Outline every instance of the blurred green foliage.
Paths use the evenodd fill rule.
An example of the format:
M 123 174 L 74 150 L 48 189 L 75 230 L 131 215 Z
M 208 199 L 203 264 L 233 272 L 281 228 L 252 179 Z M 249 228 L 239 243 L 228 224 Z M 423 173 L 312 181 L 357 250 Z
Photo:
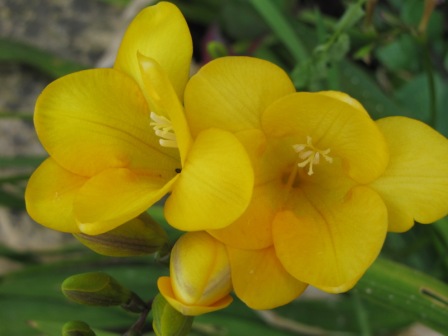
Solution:
M 442 3 L 431 13 L 426 30 L 420 27 L 424 11 L 424 0 L 391 0 L 378 2 L 373 8 L 369 7 L 374 1 L 335 1 L 331 7 L 326 1 L 262 0 L 175 0 L 190 24 L 195 45 L 195 61 L 201 64 L 221 55 L 250 55 L 274 62 L 289 73 L 298 90 L 311 91 L 332 89 L 345 91 L 363 104 L 374 119 L 391 115 L 409 116 L 426 122 L 447 136 L 448 132 L 448 55 L 448 3 Z M 417 321 L 428 325 L 444 334 L 448 333 L 448 279 L 448 222 L 446 218 L 431 226 L 418 225 L 406 234 L 389 234 L 382 255 L 386 259 L 379 259 L 354 290 L 344 295 L 334 296 L 333 300 L 299 300 L 276 310 L 276 314 L 301 326 L 313 326 L 317 334 L 327 331 L 332 335 L 389 335 Z M 66 249 L 47 252 L 63 260 L 52 263 L 44 262 L 47 256 L 16 252 L 6 248 L 0 248 L 0 256 L 21 263 L 23 270 L 0 277 L 0 335 L 60 335 L 62 324 L 71 320 L 85 320 L 99 336 L 121 335 L 136 320 L 136 316 L 116 308 L 103 309 L 94 307 L 81 308 L 65 299 L 58 288 L 65 278 L 75 273 L 100 270 L 109 273 L 145 299 L 152 299 L 157 292 L 155 283 L 158 276 L 167 274 L 167 267 L 149 258 L 108 259 L 92 254 L 78 244 Z M 193 325 L 193 335 L 293 335 L 293 331 L 266 325 L 265 320 L 236 300 L 229 309 L 197 318 Z M 0 62 L 18 62 L 54 78 L 85 68 L 82 64 L 60 58 L 44 50 L 15 41 L 1 39 L 0 44 Z M 24 209 L 23 196 L 24 186 L 29 174 L 45 158 L 35 157 L 0 157 L 0 167 L 21 172 L 0 178 L 0 204 L 13 209 Z M 30 119 L 33 111 L 0 111 L 0 118 Z M 123 8 L 130 0 L 96 0 Z M 149 210 L 157 220 L 165 225 L 161 207 Z M 174 230 L 166 227 L 172 242 L 180 234 Z

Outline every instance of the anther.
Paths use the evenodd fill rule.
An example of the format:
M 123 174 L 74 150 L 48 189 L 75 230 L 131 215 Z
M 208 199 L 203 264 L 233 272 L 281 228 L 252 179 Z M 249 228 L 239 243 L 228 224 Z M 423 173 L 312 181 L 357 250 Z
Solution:
M 313 165 L 319 164 L 321 156 L 328 162 L 332 164 L 333 158 L 328 155 L 330 153 L 330 149 L 322 150 L 316 148 L 312 143 L 312 138 L 309 136 L 307 136 L 307 144 L 296 144 L 292 146 L 295 152 L 299 154 L 299 158 L 303 160 L 297 164 L 299 167 L 303 168 L 309 165 L 308 171 L 308 175 L 313 175 L 314 171 L 313 170 Z
M 154 131 L 157 136 L 160 137 L 159 144 L 164 147 L 174 148 L 178 147 L 177 143 L 177 139 L 173 129 L 171 121 L 165 117 L 157 114 L 151 111 L 150 116 L 152 122 L 150 122 L 150 126 L 153 126 Z

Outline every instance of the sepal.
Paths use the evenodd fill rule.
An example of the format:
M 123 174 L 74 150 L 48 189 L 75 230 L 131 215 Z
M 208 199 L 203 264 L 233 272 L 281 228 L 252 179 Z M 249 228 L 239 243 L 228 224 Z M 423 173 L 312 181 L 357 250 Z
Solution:
M 151 254 L 157 252 L 167 244 L 168 238 L 167 234 L 163 229 L 151 216 L 146 213 L 142 213 L 141 215 L 114 229 L 105 233 L 97 235 L 89 235 L 82 233 L 77 233 L 73 235 L 83 244 L 98 254 L 115 257 L 119 257 L 138 256 Z
M 162 295 L 158 294 L 153 301 L 152 307 L 153 317 L 153 328 L 157 336 L 179 336 L 188 335 L 191 328 L 192 324 L 194 318 L 190 316 L 186 316 L 182 314 L 172 307 Z

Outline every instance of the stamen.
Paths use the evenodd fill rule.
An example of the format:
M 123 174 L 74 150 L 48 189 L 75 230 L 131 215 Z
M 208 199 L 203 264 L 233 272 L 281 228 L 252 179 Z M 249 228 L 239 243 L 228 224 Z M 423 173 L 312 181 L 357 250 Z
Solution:
M 333 158 L 328 155 L 331 149 L 321 150 L 316 148 L 312 143 L 312 138 L 309 136 L 307 136 L 307 144 L 296 144 L 292 146 L 295 152 L 299 154 L 299 158 L 303 160 L 297 164 L 299 168 L 303 168 L 309 165 L 308 171 L 308 175 L 313 175 L 314 173 L 313 169 L 313 165 L 319 164 L 321 155 L 327 162 L 332 163 Z
M 161 138 L 159 140 L 159 144 L 164 147 L 173 148 L 178 148 L 176 135 L 175 134 L 170 120 L 163 116 L 161 116 L 151 111 L 150 116 L 152 122 L 150 122 L 150 126 L 153 126 L 154 131 L 157 136 Z

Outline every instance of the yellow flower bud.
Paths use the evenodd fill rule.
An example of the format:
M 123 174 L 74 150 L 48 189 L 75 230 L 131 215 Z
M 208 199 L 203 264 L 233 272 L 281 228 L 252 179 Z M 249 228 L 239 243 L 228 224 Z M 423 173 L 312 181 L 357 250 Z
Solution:
M 227 307 L 232 301 L 230 294 L 232 287 L 230 273 L 230 267 L 226 249 L 224 245 L 205 232 L 202 231 L 198 232 L 191 232 L 183 235 L 176 243 L 172 250 L 170 262 L 170 277 L 161 277 L 158 281 L 158 286 L 161 293 L 170 304 L 173 307 L 184 315 L 190 316 L 194 316 L 221 309 Z

